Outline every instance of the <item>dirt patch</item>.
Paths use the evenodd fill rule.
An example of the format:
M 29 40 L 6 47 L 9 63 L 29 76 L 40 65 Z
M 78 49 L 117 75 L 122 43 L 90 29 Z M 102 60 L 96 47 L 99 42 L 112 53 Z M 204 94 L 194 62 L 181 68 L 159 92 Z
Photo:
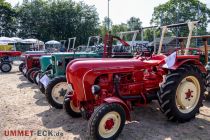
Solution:
M 25 77 L 20 73 L 18 71 L 18 67 L 14 66 L 11 73 L 5 74 L 0 72 L 0 140 L 12 139 L 16 139 L 20 140 L 27 139 L 41 139 L 45 140 L 58 139 L 70 139 L 74 140 L 81 139 L 87 139 L 86 133 L 87 129 L 87 124 L 88 122 L 82 119 L 74 119 L 70 117 L 62 110 L 58 110 L 50 107 L 46 101 L 44 95 L 39 91 L 38 87 L 34 84 L 29 83 Z M 181 124 L 168 122 L 163 114 L 159 111 L 157 102 L 153 102 L 149 105 L 140 108 L 136 108 L 132 113 L 132 122 L 128 122 L 125 126 L 123 130 L 118 139 L 121 140 L 126 140 L 130 139 L 135 140 L 166 140 L 195 139 L 210 140 L 210 101 L 206 101 L 200 111 L 200 113 L 195 119 L 190 122 Z M 32 137 L 8 136 L 6 138 L 4 132 L 8 130 L 33 130 L 34 133 Z M 37 136 L 39 129 L 41 133 L 50 129 L 54 133 L 64 134 L 62 136 L 51 136 L 47 137 L 43 136 Z

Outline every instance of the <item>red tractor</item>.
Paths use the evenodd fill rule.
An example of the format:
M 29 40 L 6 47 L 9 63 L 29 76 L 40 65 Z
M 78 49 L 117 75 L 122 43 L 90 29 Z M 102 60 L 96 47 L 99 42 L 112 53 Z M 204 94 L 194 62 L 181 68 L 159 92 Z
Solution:
M 168 28 L 179 26 L 177 25 L 163 26 L 162 35 L 158 53 L 150 56 L 141 56 L 130 59 L 107 59 L 87 60 L 87 61 L 78 59 L 69 63 L 66 70 L 67 81 L 69 85 L 69 89 L 74 89 L 65 96 L 64 107 L 67 113 L 73 117 L 82 117 L 89 119 L 89 124 L 88 131 L 91 139 L 116 139 L 122 130 L 126 120 L 131 120 L 130 113 L 133 106 L 141 106 L 146 104 L 153 100 L 158 100 L 162 111 L 170 121 L 181 122 L 186 122 L 192 120 L 199 111 L 199 109 L 202 105 L 205 89 L 205 79 L 207 72 L 204 65 L 200 61 L 201 50 L 197 49 L 189 48 L 193 28 L 197 22 L 190 22 L 188 24 L 190 31 L 186 47 L 175 51 L 169 55 L 161 54 L 162 44 L 163 38 Z
M 22 71 L 23 75 L 27 77 L 27 78 L 30 82 L 34 83 L 33 78 L 35 73 L 40 70 L 40 63 L 39 58 L 43 55 L 48 55 L 46 54 L 42 53 L 44 54 L 25 54 L 24 67 L 23 65 Z
M 21 56 L 21 52 L 19 51 L 0 51 L 0 70 L 5 73 L 10 72 L 12 68 L 11 62 L 12 62 L 17 58 Z

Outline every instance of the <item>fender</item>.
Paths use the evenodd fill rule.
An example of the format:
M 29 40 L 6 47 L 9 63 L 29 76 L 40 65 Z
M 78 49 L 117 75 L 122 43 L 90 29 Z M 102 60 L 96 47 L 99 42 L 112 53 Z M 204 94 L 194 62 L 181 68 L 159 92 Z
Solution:
M 108 97 L 110 98 L 105 98 L 103 101 L 106 103 L 115 103 L 119 104 L 124 108 L 126 115 L 126 120 L 130 121 L 131 119 L 130 113 L 130 109 L 127 104 L 124 104 L 126 103 L 122 100 L 116 97 Z
M 179 62 L 178 61 L 174 64 L 175 65 L 169 68 L 170 69 L 175 70 L 182 66 L 183 65 L 188 63 L 189 64 L 193 64 L 198 66 L 198 68 L 202 71 L 200 72 L 206 73 L 207 72 L 205 68 L 202 63 L 198 60 L 194 59 L 185 59 L 187 60 L 183 60 Z

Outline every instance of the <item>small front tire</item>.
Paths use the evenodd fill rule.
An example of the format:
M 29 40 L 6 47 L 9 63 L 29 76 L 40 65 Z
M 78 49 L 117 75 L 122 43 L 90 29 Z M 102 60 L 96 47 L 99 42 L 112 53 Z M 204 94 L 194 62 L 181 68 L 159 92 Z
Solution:
M 45 88 L 43 84 L 39 81 L 38 86 L 41 92 L 41 93 L 45 94 Z
M 12 67 L 12 65 L 8 62 L 3 62 L 1 63 L 0 64 L 0 69 L 3 73 L 7 73 L 11 71 Z
M 33 80 L 36 85 L 38 85 L 39 80 L 38 82 L 37 80 L 37 76 L 38 78 L 41 72 L 40 71 L 36 71 L 34 74 Z
M 71 117 L 76 118 L 82 117 L 82 115 L 79 109 L 80 108 L 75 107 L 73 103 L 73 100 L 72 102 L 70 98 L 69 100 L 69 98 L 65 96 L 64 99 L 63 107 L 66 113 L 71 116 Z
M 49 84 L 47 85 L 45 93 L 47 99 L 49 103 L 49 104 L 58 109 L 62 109 L 63 107 L 64 97 L 68 90 L 68 86 L 67 82 L 66 77 L 62 76 L 61 77 L 57 77 L 51 80 Z
M 21 63 L 19 66 L 19 71 L 22 72 L 24 67 L 25 67 L 25 63 Z
M 114 103 L 109 103 L 111 104 L 105 103 L 107 104 L 103 104 L 96 109 L 92 115 L 89 121 L 88 127 L 89 135 L 90 139 L 98 140 L 113 140 L 117 138 L 121 132 L 125 124 L 126 118 L 126 116 L 125 111 L 121 105 Z
M 34 77 L 35 72 L 39 71 L 41 69 L 37 68 L 33 68 L 29 70 L 28 71 L 26 75 L 27 79 L 32 83 L 34 83 L 33 79 Z

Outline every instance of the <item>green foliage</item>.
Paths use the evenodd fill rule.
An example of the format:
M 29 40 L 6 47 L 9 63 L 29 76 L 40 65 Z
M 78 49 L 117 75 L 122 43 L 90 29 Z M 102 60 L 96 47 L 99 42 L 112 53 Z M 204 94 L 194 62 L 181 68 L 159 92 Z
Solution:
M 170 24 L 175 23 L 185 22 L 189 20 L 193 21 L 197 20 L 201 21 L 201 25 L 199 27 L 198 34 L 206 34 L 207 20 L 208 17 L 210 17 L 210 9 L 207 8 L 206 4 L 204 4 L 198 0 L 169 0 L 169 1 L 154 8 L 153 19 L 152 17 L 151 23 L 154 23 L 158 25 L 166 25 Z M 184 35 L 181 31 L 180 34 Z
M 117 33 L 122 32 L 128 31 L 128 29 L 127 24 L 123 23 L 122 23 L 118 25 L 113 25 L 112 28 L 112 34 L 116 35 Z
M 15 21 L 15 17 L 16 15 L 15 11 L 14 11 L 9 3 L 5 2 L 5 0 L 0 0 L 0 35 L 7 36 L 12 36 L 13 34 L 16 30 L 15 23 L 14 25 Z
M 142 24 L 142 23 L 139 18 L 133 17 L 131 17 L 128 21 L 127 23 L 129 31 L 130 30 L 137 30 L 141 28 Z
M 109 26 L 110 29 L 111 28 L 113 23 L 111 19 L 107 17 L 104 17 L 104 20 L 102 22 L 102 26 L 104 26 L 107 31 Z
M 152 29 L 148 29 L 144 30 L 144 40 L 151 41 L 155 40 L 154 39 L 154 30 Z
M 88 36 L 93 35 L 98 32 L 98 25 L 99 27 L 98 19 L 99 21 L 98 14 L 94 6 L 89 6 L 82 2 L 77 3 L 70 0 L 62 0 L 64 1 L 57 0 L 51 1 L 53 2 L 42 0 L 35 0 L 31 2 L 26 2 L 21 5 L 16 7 L 16 10 L 18 14 L 19 28 L 20 29 L 19 36 L 24 37 L 34 37 L 45 41 L 53 39 L 58 40 L 67 40 L 68 38 L 76 36 L 78 42 L 82 44 L 86 43 L 88 39 Z

